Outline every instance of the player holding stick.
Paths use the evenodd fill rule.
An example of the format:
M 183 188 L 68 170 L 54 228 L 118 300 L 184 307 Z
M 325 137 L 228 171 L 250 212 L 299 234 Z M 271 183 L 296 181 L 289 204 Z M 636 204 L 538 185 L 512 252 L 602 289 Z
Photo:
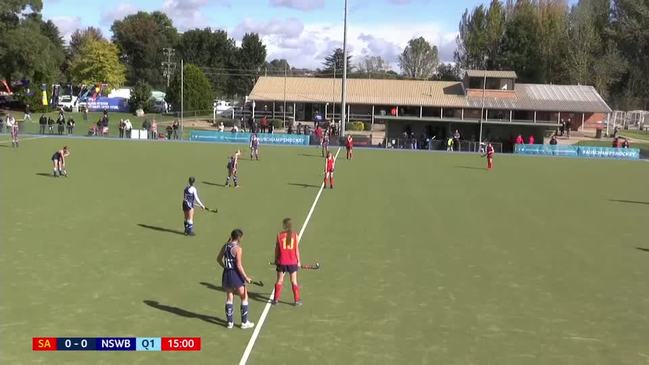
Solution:
M 259 139 L 256 133 L 255 133 L 251 135 L 250 144 L 250 158 L 252 161 L 253 157 L 257 160 L 259 160 Z
M 53 174 L 55 177 L 62 176 L 67 176 L 67 172 L 65 169 L 65 158 L 70 155 L 70 151 L 66 145 L 62 148 L 54 153 L 51 159 L 53 163 Z
M 252 278 L 247 276 L 243 267 L 243 252 L 241 246 L 241 240 L 243 236 L 243 232 L 239 229 L 234 229 L 231 233 L 230 238 L 226 244 L 222 247 L 217 257 L 217 262 L 223 267 L 222 282 L 222 286 L 226 292 L 226 300 L 225 309 L 227 321 L 227 328 L 230 329 L 234 327 L 234 318 L 233 320 L 234 308 L 233 304 L 235 291 L 241 299 L 241 329 L 253 328 L 255 323 L 248 321 L 248 293 L 245 284 L 252 282 Z
M 324 186 L 326 189 L 327 185 L 327 179 L 329 179 L 329 184 L 331 189 L 335 188 L 334 187 L 334 178 L 335 160 L 331 152 L 328 152 L 327 155 L 325 162 L 324 179 Z
M 277 236 L 275 251 L 275 260 L 277 275 L 273 300 L 270 303 L 277 304 L 280 298 L 285 274 L 289 272 L 294 298 L 294 305 L 298 307 L 302 305 L 297 277 L 297 271 L 301 265 L 299 247 L 297 233 L 292 231 L 292 223 L 290 218 L 283 219 L 283 230 Z
M 322 156 L 325 157 L 326 157 L 329 152 L 329 134 L 330 132 L 328 128 L 324 131 L 324 134 L 321 142 L 322 150 Z
M 18 138 L 19 126 L 14 117 L 10 114 L 7 118 L 7 119 L 6 123 L 11 135 L 12 143 L 12 147 L 16 148 L 19 147 L 19 140 Z
M 491 143 L 488 143 L 486 149 L 485 153 L 482 157 L 486 156 L 487 158 L 487 169 L 490 170 L 493 168 L 493 159 L 495 152 L 494 148 Z
M 207 209 L 206 208 L 199 198 L 197 189 L 194 185 L 195 181 L 195 177 L 189 177 L 188 181 L 188 185 L 184 188 L 183 195 L 183 200 L 182 207 L 184 214 L 184 234 L 190 236 L 195 236 L 193 229 L 194 206 L 197 204 L 203 209 Z
M 346 158 L 349 160 L 351 160 L 353 156 L 353 137 L 350 135 L 348 135 L 346 139 L 346 150 L 347 154 Z

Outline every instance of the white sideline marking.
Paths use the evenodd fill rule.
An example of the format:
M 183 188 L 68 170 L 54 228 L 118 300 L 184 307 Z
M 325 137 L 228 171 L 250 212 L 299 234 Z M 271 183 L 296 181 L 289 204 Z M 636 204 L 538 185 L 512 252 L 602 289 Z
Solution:
M 239 363 L 239 365 L 245 365 L 247 362 L 254 346 L 257 338 L 272 305 L 271 301 L 274 295 L 274 289 L 273 289 L 265 306 L 260 318 L 256 324 L 252 335 L 250 339 Z M 324 186 L 324 180 L 308 213 L 301 229 L 298 235 L 298 240 L 300 240 L 308 224 L 320 197 L 325 185 Z M 342 147 L 339 147 L 335 155 L 334 162 L 337 158 Z
M 19 143 L 24 141 L 33 140 L 37 139 L 46 138 L 46 136 L 35 136 L 37 137 L 33 137 L 29 138 L 30 137 L 24 138 L 19 138 Z M 0 144 L 11 143 L 13 142 L 10 139 L 5 141 L 0 141 Z

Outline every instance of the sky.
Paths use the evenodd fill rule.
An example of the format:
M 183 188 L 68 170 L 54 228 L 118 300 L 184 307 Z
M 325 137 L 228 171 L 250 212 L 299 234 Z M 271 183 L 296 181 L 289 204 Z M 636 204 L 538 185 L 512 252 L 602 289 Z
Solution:
M 99 27 L 107 38 L 111 36 L 110 28 L 113 21 L 140 10 L 147 11 L 161 10 L 169 16 L 180 31 L 208 27 L 225 30 L 238 42 L 246 32 L 260 33 L 268 53 L 267 59 L 284 58 L 294 67 L 315 69 L 321 67 L 324 57 L 342 45 L 344 5 L 344 0 L 124 0 L 108 1 L 44 0 L 43 16 L 57 24 L 66 41 L 76 29 L 91 26 Z M 489 1 L 453 0 L 348 0 L 349 6 L 348 25 L 348 48 L 354 64 L 367 55 L 377 55 L 382 57 L 396 69 L 398 56 L 411 38 L 422 36 L 438 47 L 441 61 L 452 61 L 458 24 L 464 10 Z

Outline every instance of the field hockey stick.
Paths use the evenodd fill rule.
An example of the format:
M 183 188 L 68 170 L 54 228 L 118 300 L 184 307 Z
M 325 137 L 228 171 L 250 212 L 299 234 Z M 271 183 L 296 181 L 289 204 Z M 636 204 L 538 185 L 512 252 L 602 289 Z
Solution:
M 211 209 L 206 206 L 205 205 L 204 209 L 209 212 L 214 213 L 218 213 L 218 209 Z
M 263 281 L 259 280 L 260 281 L 251 281 L 251 283 L 250 284 L 261 287 L 264 287 L 264 285 Z
M 319 262 L 317 262 L 313 264 L 304 264 L 300 266 L 301 269 L 310 270 L 317 270 L 321 267 L 320 266 Z M 277 265 L 276 263 L 271 261 L 270 263 L 269 261 L 269 265 L 275 266 Z

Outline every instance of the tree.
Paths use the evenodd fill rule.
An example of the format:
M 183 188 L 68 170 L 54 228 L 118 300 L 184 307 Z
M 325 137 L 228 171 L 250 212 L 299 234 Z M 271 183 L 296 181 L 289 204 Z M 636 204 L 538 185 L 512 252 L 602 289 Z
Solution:
M 184 59 L 188 63 L 194 64 L 204 69 L 208 77 L 212 83 L 217 95 L 228 95 L 227 88 L 230 76 L 232 70 L 228 70 L 231 60 L 235 57 L 236 45 L 234 40 L 228 37 L 227 32 L 220 30 L 213 30 L 209 28 L 197 29 L 189 30 L 181 35 L 177 48 L 177 52 L 180 58 Z
M 101 41 L 105 40 L 101 31 L 99 28 L 91 27 L 82 30 L 78 29 L 73 32 L 69 44 L 69 53 L 74 56 L 78 53 L 83 43 L 89 40 Z
M 134 85 L 140 78 L 156 88 L 166 86 L 166 80 L 163 76 L 161 64 L 164 60 L 163 48 L 176 46 L 177 40 L 177 31 L 172 22 L 163 12 L 139 12 L 116 21 L 112 24 L 113 41 L 119 48 L 121 56 L 127 67 L 127 80 Z
M 247 95 L 252 89 L 257 77 L 265 63 L 266 55 L 266 48 L 256 33 L 246 33 L 242 40 L 241 47 L 236 52 L 231 67 L 234 71 L 233 75 L 230 79 L 230 93 L 239 97 Z
M 54 44 L 47 36 L 43 34 L 39 22 L 31 18 L 23 18 L 18 25 L 7 30 L 0 37 L 0 73 L 5 79 L 10 80 L 14 78 L 25 78 L 31 80 L 33 84 L 44 82 L 48 83 L 57 80 L 60 75 L 60 68 L 64 59 L 64 55 L 61 49 Z
M 214 94 L 210 80 L 206 76 L 198 66 L 191 64 L 185 64 L 184 69 L 184 110 L 193 111 L 200 111 L 211 110 L 214 98 Z M 174 76 L 166 95 L 166 99 L 176 110 L 180 110 L 181 102 L 181 76 L 178 70 Z
M 431 44 L 422 37 L 410 39 L 408 44 L 399 58 L 399 61 L 402 72 L 406 77 L 417 79 L 428 79 L 432 77 L 439 63 L 438 50 L 436 46 L 431 46 Z
M 286 59 L 274 59 L 271 61 L 266 63 L 264 67 L 264 73 L 273 76 L 283 76 L 286 71 L 287 75 L 291 75 L 292 71 L 290 65 Z
M 461 70 L 458 64 L 454 65 L 449 63 L 441 63 L 437 68 L 436 73 L 433 78 L 434 80 L 441 81 L 459 81 L 462 79 Z
M 569 42 L 568 35 L 568 7 L 564 0 L 543 0 L 538 3 L 539 10 L 540 24 L 539 23 L 541 33 L 539 46 L 541 55 L 542 72 L 542 76 L 539 81 L 543 83 L 559 83 L 568 78 L 566 59 L 571 51 L 564 45 Z
M 73 81 L 77 83 L 89 84 L 102 83 L 106 83 L 114 87 L 119 87 L 125 82 L 125 66 L 119 62 L 119 52 L 117 46 L 105 40 L 99 40 L 89 39 L 82 43 L 78 54 L 71 63 L 70 72 Z
M 340 48 L 336 48 L 329 56 L 325 57 L 325 61 L 323 63 L 323 69 L 319 71 L 321 75 L 331 77 L 335 74 L 342 75 L 344 65 L 343 61 L 344 57 L 343 50 Z M 351 56 L 347 56 L 347 70 L 349 74 L 353 71 L 353 67 L 351 65 Z
M 483 69 L 487 67 L 486 63 L 487 57 L 487 42 L 486 33 L 487 16 L 483 4 L 473 9 L 472 14 L 466 9 L 459 24 L 459 33 L 456 40 L 457 44 L 457 49 L 454 55 L 455 61 L 463 67 L 467 69 Z
M 145 112 L 149 112 L 152 108 L 153 104 L 151 98 L 152 100 L 152 89 L 150 85 L 143 81 L 138 81 L 135 86 L 131 90 L 131 97 L 129 100 L 129 104 L 132 112 L 136 112 L 138 109 L 142 109 Z
M 543 76 L 542 52 L 540 47 L 541 41 L 541 30 L 538 13 L 534 0 L 518 0 L 515 5 L 512 14 L 505 27 L 505 33 L 501 47 L 502 51 L 502 58 L 500 61 L 501 66 L 505 69 L 515 70 L 521 82 L 537 83 L 542 82 Z

